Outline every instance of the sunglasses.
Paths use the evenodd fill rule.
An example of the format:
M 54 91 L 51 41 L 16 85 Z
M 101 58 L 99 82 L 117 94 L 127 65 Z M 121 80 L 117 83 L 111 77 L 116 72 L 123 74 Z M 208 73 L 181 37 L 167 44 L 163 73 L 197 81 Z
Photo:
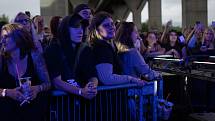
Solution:
M 16 20 L 17 23 L 26 23 L 30 22 L 30 19 L 19 19 L 21 20 Z

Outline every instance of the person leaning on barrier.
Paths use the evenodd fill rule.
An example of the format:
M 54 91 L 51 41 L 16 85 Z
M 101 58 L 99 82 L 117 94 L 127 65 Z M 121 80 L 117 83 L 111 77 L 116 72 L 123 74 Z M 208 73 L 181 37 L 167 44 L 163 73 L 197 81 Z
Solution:
M 134 77 L 144 77 L 145 79 L 152 80 L 161 75 L 158 72 L 151 70 L 151 68 L 146 64 L 144 59 L 138 50 L 140 44 L 139 35 L 137 28 L 133 22 L 122 22 L 116 34 L 116 39 L 115 37 L 116 44 L 118 51 L 122 64 L 123 69 L 123 74 L 128 75 L 130 75 Z
M 64 91 L 81 96 L 88 99 L 91 99 L 96 96 L 97 92 L 97 89 L 98 81 L 96 77 L 96 71 L 94 67 L 94 63 L 92 53 L 90 47 L 84 42 L 82 42 L 83 32 L 82 26 L 81 25 L 82 17 L 76 14 L 75 14 L 71 16 L 66 16 L 61 22 L 59 26 L 58 33 L 59 46 L 56 42 L 56 44 L 52 45 L 46 49 L 45 56 L 47 64 L 49 69 L 49 73 L 55 87 Z
M 115 85 L 120 84 L 135 83 L 139 85 L 144 85 L 145 83 L 146 82 L 138 78 L 127 75 L 121 75 L 121 73 L 119 61 L 117 53 L 116 47 L 113 41 L 115 34 L 116 29 L 112 18 L 111 15 L 105 12 L 98 12 L 93 18 L 91 24 L 89 28 L 90 31 L 89 36 L 89 41 L 91 42 L 93 50 L 95 56 L 96 68 L 98 77 L 100 82 L 104 85 Z
M 44 117 L 48 108 L 47 105 L 47 98 L 44 94 L 50 87 L 49 77 L 46 68 L 43 58 L 36 48 L 28 31 L 20 25 L 15 23 L 13 24 L 7 24 L 2 27 L 1 36 L 1 40 L 2 46 L 0 54 L 0 111 L 1 117 L 0 115 L 1 120 L 18 121 L 40 121 L 44 120 Z M 24 80 L 21 78 L 25 78 L 29 77 L 30 81 L 21 82 Z

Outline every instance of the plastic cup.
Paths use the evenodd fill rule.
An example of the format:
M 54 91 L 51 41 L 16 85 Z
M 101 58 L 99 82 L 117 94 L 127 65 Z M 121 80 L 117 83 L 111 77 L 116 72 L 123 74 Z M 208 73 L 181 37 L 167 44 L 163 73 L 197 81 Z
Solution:
M 165 102 L 165 105 L 163 109 L 163 120 L 168 120 L 171 114 L 172 110 L 172 108 L 174 104 L 170 102 Z
M 32 78 L 30 77 L 22 77 L 24 78 L 19 78 L 19 82 L 21 89 L 21 90 L 24 95 L 25 99 L 27 99 L 28 101 L 29 94 L 31 83 L 30 79 Z

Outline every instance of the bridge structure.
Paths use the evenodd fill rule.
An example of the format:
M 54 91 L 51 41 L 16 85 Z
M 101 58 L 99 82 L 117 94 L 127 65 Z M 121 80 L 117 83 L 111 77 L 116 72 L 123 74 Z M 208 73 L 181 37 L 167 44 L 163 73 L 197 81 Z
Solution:
M 40 3 L 41 11 L 41 15 L 45 17 L 45 22 L 48 23 L 51 17 L 56 15 L 61 16 L 71 15 L 73 13 L 73 9 L 79 4 L 84 3 L 89 5 L 95 12 L 100 11 L 106 11 L 113 15 L 114 20 L 126 20 L 130 12 L 132 12 L 133 17 L 133 21 L 137 26 L 140 31 L 141 27 L 141 12 L 145 6 L 148 1 L 148 21 L 149 29 L 155 29 L 161 30 L 162 26 L 162 4 L 161 0 L 41 0 Z M 209 1 L 205 0 L 181 0 L 182 4 L 182 26 L 183 28 L 191 26 L 197 21 L 201 21 L 203 24 L 207 25 L 208 14 L 207 2 Z

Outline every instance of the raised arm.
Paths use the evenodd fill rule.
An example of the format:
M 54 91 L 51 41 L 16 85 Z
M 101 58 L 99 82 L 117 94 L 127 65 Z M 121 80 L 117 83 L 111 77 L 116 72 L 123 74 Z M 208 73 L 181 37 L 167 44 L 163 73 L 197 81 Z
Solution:
M 172 23 L 171 19 L 170 21 L 168 21 L 165 27 L 160 40 L 161 43 L 165 43 L 166 34 L 167 34 Z

